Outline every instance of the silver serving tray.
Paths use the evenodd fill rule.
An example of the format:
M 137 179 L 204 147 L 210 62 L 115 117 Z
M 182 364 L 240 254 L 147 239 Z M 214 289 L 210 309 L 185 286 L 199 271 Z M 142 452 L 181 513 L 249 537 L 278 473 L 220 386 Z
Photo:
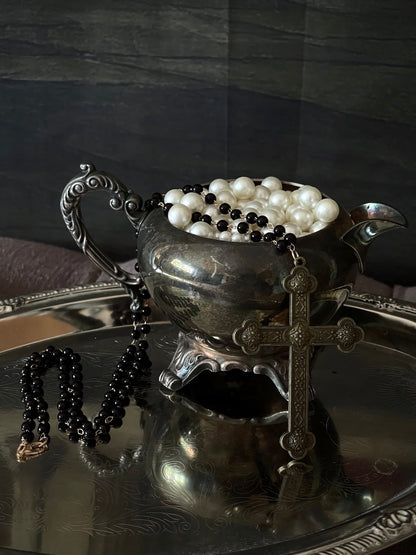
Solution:
M 352 295 L 341 314 L 353 317 L 366 332 L 366 339 L 353 354 L 345 355 L 330 346 L 320 352 L 313 366 L 313 385 L 319 402 L 314 408 L 319 447 L 313 455 L 306 490 L 293 471 L 284 487 L 278 480 L 279 469 L 291 467 L 281 458 L 274 425 L 258 425 L 252 417 L 279 400 L 271 399 L 264 382 L 239 383 L 235 376 L 226 383 L 209 374 L 184 397 L 159 390 L 158 374 L 166 367 L 174 351 L 177 330 L 156 312 L 149 341 L 153 368 L 152 376 L 141 380 L 121 429 L 113 430 L 111 444 L 91 450 L 72 444 L 56 430 L 57 383 L 54 369 L 45 377 L 45 395 L 50 407 L 52 440 L 48 454 L 21 465 L 15 459 L 22 413 L 18 381 L 22 360 L 34 350 L 40 350 L 49 344 L 72 347 L 82 354 L 84 365 L 84 411 L 92 417 L 96 414 L 113 367 L 128 341 L 130 329 L 127 324 L 129 299 L 119 287 L 109 283 L 32 295 L 0 302 L 0 473 L 0 550 L 64 555 L 121 554 L 161 555 L 168 554 L 218 554 L 231 553 L 260 554 L 346 555 L 377 552 L 416 533 L 416 308 L 412 305 L 370 295 Z M 241 383 L 237 399 L 245 399 L 243 410 L 237 402 L 216 402 L 226 391 L 234 400 Z M 253 392 L 251 409 L 248 388 Z

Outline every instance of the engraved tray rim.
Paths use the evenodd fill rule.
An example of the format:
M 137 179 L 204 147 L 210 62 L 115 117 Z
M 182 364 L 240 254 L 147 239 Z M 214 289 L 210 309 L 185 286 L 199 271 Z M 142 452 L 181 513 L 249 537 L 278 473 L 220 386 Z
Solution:
M 416 493 L 414 492 L 397 499 L 392 499 L 384 503 L 382 507 L 376 507 L 355 517 L 354 520 L 374 514 L 374 520 L 344 536 L 339 539 L 326 542 L 324 537 L 320 544 L 313 547 L 290 552 L 299 555 L 352 555 L 360 553 L 374 553 L 400 542 L 416 534 Z M 0 320 L 6 320 L 10 317 L 18 316 L 37 311 L 44 311 L 68 304 L 83 302 L 96 302 L 114 297 L 128 299 L 128 295 L 120 286 L 113 282 L 100 282 L 94 284 L 82 285 L 74 287 L 57 289 L 0 300 Z M 368 293 L 352 292 L 344 307 L 383 315 L 392 315 L 416 324 L 416 303 L 396 299 Z M 323 537 L 328 530 L 324 530 L 316 534 L 318 541 Z M 342 533 L 344 523 L 334 527 Z M 27 345 L 25 344 L 9 349 L 12 350 Z M 169 320 L 156 320 L 165 323 Z M 5 348 L 1 353 L 10 350 Z

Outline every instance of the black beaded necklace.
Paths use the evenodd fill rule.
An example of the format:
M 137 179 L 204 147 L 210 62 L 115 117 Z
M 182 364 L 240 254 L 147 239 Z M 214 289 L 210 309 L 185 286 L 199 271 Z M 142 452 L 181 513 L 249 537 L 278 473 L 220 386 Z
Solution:
M 152 364 L 147 354 L 148 344 L 145 337 L 151 330 L 148 320 L 151 310 L 147 303 L 150 295 L 143 282 L 140 282 L 138 297 L 134 297 L 130 307 L 133 329 L 131 334 L 132 340 L 119 360 L 113 373 L 99 411 L 93 421 L 89 420 L 82 410 L 83 402 L 83 379 L 81 357 L 69 347 L 62 349 L 52 346 L 47 347 L 44 351 L 32 353 L 23 366 L 20 378 L 21 393 L 24 406 L 20 443 L 16 453 L 18 462 L 25 462 L 46 452 L 50 442 L 50 430 L 48 405 L 44 398 L 43 382 L 42 377 L 52 367 L 57 367 L 60 393 L 57 408 L 58 431 L 67 434 L 70 441 L 81 444 L 86 447 L 95 447 L 97 443 L 107 443 L 111 440 L 110 429 L 121 427 L 130 398 L 139 379 L 149 372 Z M 185 194 L 192 192 L 200 194 L 208 205 L 216 205 L 220 214 L 229 215 L 232 220 L 243 219 L 236 226 L 237 233 L 244 234 L 250 232 L 250 240 L 255 243 L 262 241 L 273 244 L 277 253 L 282 254 L 290 251 L 294 257 L 296 237 L 293 233 L 287 233 L 283 225 L 271 226 L 266 215 L 258 215 L 253 211 L 243 214 L 241 210 L 232 207 L 227 202 L 219 203 L 215 194 L 207 192 L 206 187 L 197 184 L 184 186 L 182 190 Z M 191 222 L 201 221 L 214 226 L 220 231 L 227 231 L 230 227 L 225 218 L 214 221 L 210 215 L 193 212 Z M 173 204 L 164 203 L 164 194 L 155 193 L 144 204 L 145 210 L 149 211 L 161 206 L 166 216 Z M 262 228 L 268 227 L 270 231 L 263 233 L 257 229 L 249 230 L 252 225 Z M 36 419 L 38 438 L 35 442 Z
M 290 246 L 294 247 L 296 243 L 296 236 L 292 233 L 286 233 L 286 228 L 282 225 L 273 226 L 269 221 L 268 217 L 264 215 L 257 215 L 253 210 L 245 214 L 239 209 L 232 208 L 230 204 L 225 202 L 223 203 L 218 202 L 216 195 L 207 191 L 207 187 L 199 184 L 193 185 L 185 185 L 182 190 L 185 194 L 193 192 L 201 195 L 207 205 L 213 205 L 217 207 L 220 214 L 225 215 L 229 214 L 231 219 L 235 221 L 240 219 L 245 220 L 238 223 L 235 228 L 238 233 L 243 235 L 249 233 L 250 241 L 257 243 L 262 241 L 274 244 L 277 254 L 283 254 L 290 250 Z M 216 227 L 218 231 L 222 232 L 230 230 L 230 224 L 225 219 L 213 220 L 210 215 L 196 211 L 192 213 L 191 221 L 195 223 L 200 221 Z M 150 211 L 157 207 L 162 207 L 166 216 L 173 205 L 170 203 L 164 203 L 164 195 L 161 193 L 154 193 L 151 199 L 146 200 L 144 204 L 146 210 Z M 254 229 L 250 231 L 250 226 L 255 226 L 263 229 L 267 227 L 270 231 L 263 234 L 260 230 Z
M 129 405 L 131 396 L 139 380 L 150 371 L 151 363 L 147 353 L 148 345 L 146 337 L 151 330 L 148 319 L 152 311 L 148 305 L 149 292 L 142 283 L 137 297 L 133 299 L 130 306 L 133 329 L 131 333 L 131 342 L 119 360 L 113 373 L 99 411 L 93 421 L 89 420 L 82 410 L 83 402 L 83 378 L 81 357 L 70 348 L 59 349 L 51 345 L 41 352 L 33 352 L 22 367 L 20 378 L 20 389 L 24 406 L 22 432 L 16 455 L 19 462 L 25 462 L 46 452 L 50 441 L 50 429 L 48 405 L 44 398 L 43 382 L 42 377 L 48 370 L 54 367 L 58 370 L 59 398 L 57 405 L 58 431 L 67 434 L 70 441 L 89 447 L 95 447 L 96 443 L 108 443 L 110 439 L 110 429 L 121 427 L 125 413 L 125 407 Z M 36 419 L 38 438 L 35 442 Z

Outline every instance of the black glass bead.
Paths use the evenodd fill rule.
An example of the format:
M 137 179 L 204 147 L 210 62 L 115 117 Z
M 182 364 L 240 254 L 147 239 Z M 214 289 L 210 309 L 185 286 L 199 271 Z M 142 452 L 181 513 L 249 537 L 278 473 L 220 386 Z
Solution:
M 254 212 L 248 212 L 246 216 L 246 221 L 251 224 L 252 224 L 256 223 L 257 219 L 257 214 Z
M 73 433 L 77 434 L 77 432 L 78 426 L 74 423 L 76 422 L 71 422 L 68 427 L 68 431 L 69 433 Z
M 108 385 L 109 389 L 113 389 L 115 390 L 119 388 L 117 387 L 120 387 L 122 383 L 120 379 L 114 379 L 110 381 Z
M 275 238 L 275 237 L 274 233 L 270 232 L 264 234 L 263 239 L 266 242 L 272 242 Z
M 71 408 L 69 411 L 69 412 L 71 419 L 75 419 L 76 418 L 81 414 L 81 410 L 77 408 Z
M 140 327 L 140 331 L 144 334 L 148 334 L 151 330 L 151 328 L 149 324 L 142 324 Z
M 71 374 L 71 377 L 74 383 L 73 388 L 74 390 L 74 385 L 79 384 L 77 383 L 82 383 L 83 378 L 83 374 L 80 372 L 75 372 Z
M 105 425 L 105 418 L 97 415 L 93 420 L 93 425 L 98 428 L 99 427 Z
M 50 429 L 50 424 L 47 422 L 43 422 L 45 423 L 40 423 L 38 427 L 38 431 L 39 435 L 45 434 L 46 435 L 49 433 Z
M 123 397 L 118 400 L 119 404 L 124 407 L 128 406 L 130 403 L 130 398 L 128 397 Z
M 23 420 L 29 420 L 34 419 L 37 413 L 35 411 L 29 410 L 26 409 L 23 413 Z
M 164 213 L 168 213 L 170 209 L 173 205 L 172 203 L 166 203 L 163 208 Z
M 21 428 L 22 432 L 29 432 L 33 431 L 36 425 L 34 420 L 26 420 L 21 424 Z
M 152 199 L 156 199 L 159 203 L 160 202 L 163 200 L 163 195 L 159 192 L 154 192 L 152 195 Z
M 292 233 L 287 233 L 284 238 L 284 239 L 287 244 L 291 244 L 295 245 L 296 243 L 296 236 Z
M 69 378 L 69 374 L 68 370 L 64 370 L 66 371 L 60 371 L 58 374 L 58 380 L 61 382 L 68 382 Z
M 194 184 L 192 188 L 192 192 L 194 192 L 198 194 L 201 194 L 203 191 L 203 186 L 200 184 Z
M 201 221 L 206 223 L 210 225 L 212 222 L 212 217 L 206 214 L 201 217 Z
M 68 427 L 68 426 L 65 422 L 61 421 L 58 424 L 58 430 L 61 432 L 65 433 L 67 431 Z
M 190 184 L 186 185 L 182 187 L 182 191 L 186 194 L 192 192 L 192 185 L 188 185 Z
M 57 418 L 58 422 L 66 422 L 68 421 L 70 417 L 69 412 L 65 411 L 64 411 L 57 413 Z
M 73 372 L 81 372 L 82 370 L 82 366 L 79 362 L 75 362 L 72 366 L 71 369 Z
M 142 288 L 142 290 L 140 292 L 141 297 L 144 299 L 148 299 L 150 298 L 150 294 L 148 290 L 146 288 Z
M 59 389 L 62 391 L 67 391 L 70 386 L 70 385 L 69 381 L 61 381 L 59 384 Z
M 110 434 L 106 433 L 101 433 L 97 436 L 97 440 L 101 443 L 105 444 L 109 443 L 111 439 Z
M 77 443 L 79 439 L 79 436 L 77 432 L 70 432 L 68 436 L 69 440 L 75 443 Z
M 139 371 L 136 369 L 132 369 L 128 372 L 128 376 L 129 380 L 134 382 L 137 378 L 139 374 Z
M 237 209 L 233 209 L 230 214 L 231 219 L 235 220 L 240 218 L 242 213 L 241 210 Z
M 275 237 L 279 238 L 284 236 L 282 235 L 284 235 L 286 231 L 283 225 L 276 225 L 273 230 Z
M 228 229 L 228 222 L 225 220 L 219 220 L 216 225 L 217 229 L 221 232 L 229 230 Z
M 111 415 L 117 418 L 123 418 L 125 415 L 125 409 L 121 407 L 114 407 L 111 411 Z
M 193 223 L 200 221 L 202 215 L 201 212 L 195 211 L 197 212 L 192 213 L 191 219 Z
M 126 349 L 126 353 L 132 355 L 134 355 L 135 354 L 137 350 L 136 346 L 132 345 L 129 345 Z M 149 307 L 145 307 L 147 308 L 151 309 Z
M 68 356 L 72 354 L 73 354 L 73 349 L 68 347 L 63 350 L 63 354 L 64 356 Z
M 58 411 L 63 411 L 67 410 L 69 405 L 67 401 L 60 401 L 57 403 L 57 407 Z
M 38 413 L 38 417 L 39 423 L 44 422 L 49 422 L 50 418 L 49 413 L 45 411 Z
M 276 245 L 276 249 L 277 253 L 281 254 L 286 252 L 287 250 L 287 243 L 283 240 L 281 239 L 277 241 Z
M 207 193 L 205 196 L 205 200 L 206 204 L 213 204 L 216 200 L 216 195 L 212 193 Z
M 38 402 L 37 407 L 37 411 L 40 412 L 47 411 L 48 407 L 48 405 L 46 401 L 42 400 Z
M 85 446 L 91 448 L 95 447 L 96 445 L 96 441 L 95 437 L 85 437 L 82 441 Z
M 140 338 L 141 334 L 140 330 L 135 330 L 131 332 L 130 335 L 132 338 L 132 339 L 136 340 Z
M 120 418 L 113 418 L 112 423 L 111 421 L 111 426 L 115 428 L 120 428 L 122 425 L 122 419 Z
M 140 310 L 141 315 L 144 316 L 149 316 L 151 313 L 151 308 L 149 306 L 145 305 Z M 127 349 L 128 351 L 129 347 L 133 347 L 135 346 L 129 346 Z
M 32 390 L 31 386 L 27 384 L 23 385 L 22 385 L 20 389 L 21 394 L 30 393 Z
M 228 214 L 231 210 L 231 206 L 227 203 L 222 203 L 219 207 L 219 212 L 222 214 Z
M 69 401 L 71 397 L 70 393 L 67 391 L 61 391 L 59 395 L 59 398 L 64 401 Z
M 260 242 L 262 238 L 262 235 L 260 231 L 256 230 L 255 230 L 250 233 L 250 237 L 251 241 L 256 242 Z
M 109 390 L 104 394 L 104 398 L 111 401 L 111 400 L 115 399 L 117 395 L 115 391 L 111 390 Z M 101 413 L 102 412 L 101 410 L 99 414 Z
M 78 399 L 73 399 L 70 404 L 70 409 L 81 409 L 83 405 L 83 404 L 82 400 Z
M 33 393 L 35 399 L 40 399 L 44 396 L 44 392 L 43 388 L 37 387 L 32 390 L 32 394 Z
M 29 443 L 31 443 L 34 439 L 34 433 L 31 431 L 26 431 L 22 433 L 20 437 L 21 441 L 25 441 Z
M 140 340 L 138 343 L 138 348 L 142 350 L 144 350 L 148 349 L 148 342 L 145 340 Z
M 267 225 L 269 221 L 267 217 L 263 215 L 261 215 L 257 217 L 257 222 L 256 222 L 259 227 L 263 227 L 267 226 Z
M 243 234 L 244 234 L 248 231 L 249 227 L 249 225 L 245 222 L 241 222 L 237 225 L 237 229 L 238 233 Z
M 140 313 L 138 312 L 134 312 L 131 314 L 131 318 L 132 322 L 137 322 L 141 321 L 142 318 Z
M 140 270 L 139 264 L 136 262 L 134 267 L 136 272 L 139 272 Z
M 79 363 L 81 358 L 79 354 L 77 353 L 73 353 L 70 357 L 71 361 L 75 364 L 75 363 Z

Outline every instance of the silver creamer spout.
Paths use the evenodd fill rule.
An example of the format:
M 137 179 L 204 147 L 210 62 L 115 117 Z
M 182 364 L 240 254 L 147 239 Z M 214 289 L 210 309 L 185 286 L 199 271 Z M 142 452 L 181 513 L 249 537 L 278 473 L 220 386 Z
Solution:
M 353 224 L 351 228 L 342 235 L 341 239 L 353 249 L 357 257 L 361 273 L 364 268 L 364 262 L 368 247 L 373 240 L 381 234 L 391 230 L 407 227 L 408 225 L 406 218 L 396 209 L 388 205 L 380 203 L 365 203 L 353 209 L 350 213 Z

